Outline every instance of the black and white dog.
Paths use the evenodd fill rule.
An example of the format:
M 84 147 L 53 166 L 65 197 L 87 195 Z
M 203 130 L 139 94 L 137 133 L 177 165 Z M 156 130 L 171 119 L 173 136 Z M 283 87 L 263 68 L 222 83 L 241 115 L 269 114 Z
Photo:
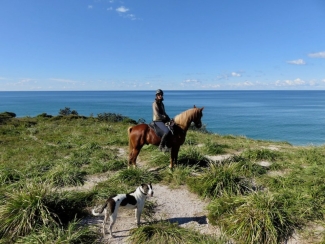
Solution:
M 95 216 L 97 216 L 104 212 L 104 219 L 102 227 L 103 234 L 105 237 L 105 225 L 107 222 L 109 216 L 110 222 L 109 228 L 111 237 L 113 237 L 112 230 L 114 224 L 116 220 L 119 207 L 123 207 L 131 209 L 135 209 L 136 213 L 136 222 L 138 226 L 140 223 L 140 217 L 144 207 L 146 198 L 149 196 L 153 196 L 153 189 L 151 184 L 142 184 L 133 192 L 126 194 L 120 194 L 113 196 L 109 197 L 106 202 L 97 213 L 94 208 L 91 213 Z

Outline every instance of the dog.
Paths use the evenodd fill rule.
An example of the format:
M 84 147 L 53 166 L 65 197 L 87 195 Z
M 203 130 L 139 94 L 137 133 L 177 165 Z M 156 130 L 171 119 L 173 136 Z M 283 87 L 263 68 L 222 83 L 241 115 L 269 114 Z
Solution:
M 138 226 L 140 223 L 140 217 L 144 207 L 146 198 L 149 196 L 153 197 L 153 189 L 151 183 L 149 184 L 142 184 L 133 192 L 125 194 L 119 194 L 114 196 L 110 196 L 104 205 L 100 208 L 99 212 L 96 212 L 95 209 L 92 209 L 92 213 L 94 216 L 98 216 L 104 212 L 104 220 L 102 226 L 102 231 L 105 238 L 105 226 L 109 216 L 110 222 L 109 228 L 111 237 L 114 237 L 112 233 L 112 229 L 117 217 L 119 206 L 124 207 L 130 209 L 135 209 L 136 217 L 136 222 Z

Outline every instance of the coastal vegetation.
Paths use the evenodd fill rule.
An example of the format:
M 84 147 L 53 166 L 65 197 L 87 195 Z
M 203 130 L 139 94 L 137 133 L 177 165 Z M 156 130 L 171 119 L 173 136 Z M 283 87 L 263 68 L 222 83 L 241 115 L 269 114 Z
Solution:
M 170 155 L 159 152 L 154 146 L 148 145 L 144 146 L 141 152 L 141 160 L 145 162 L 145 166 L 134 169 L 127 169 L 127 155 L 120 154 L 120 150 L 128 151 L 127 128 L 139 122 L 118 114 L 104 113 L 88 117 L 78 115 L 77 111 L 64 108 L 55 116 L 44 113 L 34 117 L 17 118 L 13 112 L 0 113 L 0 243 L 99 243 L 101 234 L 94 226 L 82 224 L 82 219 L 90 215 L 89 209 L 106 199 L 108 195 L 131 191 L 142 182 L 148 182 L 164 184 L 172 187 L 185 186 L 192 192 L 209 202 L 207 209 L 209 223 L 220 230 L 221 235 L 204 235 L 190 229 L 181 228 L 177 224 L 151 218 L 156 206 L 152 203 L 146 203 L 144 217 L 149 221 L 138 228 L 131 230 L 129 241 L 133 243 L 283 243 L 294 236 L 311 243 L 325 243 L 325 146 L 293 146 L 286 142 L 254 140 L 241 136 L 212 134 L 204 127 L 199 130 L 193 128 L 188 131 L 185 144 L 180 148 L 178 166 L 172 171 L 168 168 Z M 107 179 L 84 191 L 70 190 L 77 186 L 83 186 L 88 176 L 106 173 Z

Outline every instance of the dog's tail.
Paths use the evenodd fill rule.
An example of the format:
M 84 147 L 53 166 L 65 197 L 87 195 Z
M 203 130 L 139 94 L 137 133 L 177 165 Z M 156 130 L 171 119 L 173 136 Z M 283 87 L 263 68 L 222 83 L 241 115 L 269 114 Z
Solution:
M 107 202 L 106 204 L 101 207 L 103 208 L 99 208 L 101 209 L 97 212 L 96 213 L 95 209 L 92 209 L 92 213 L 94 216 L 98 216 L 103 213 L 104 210 L 107 206 Z

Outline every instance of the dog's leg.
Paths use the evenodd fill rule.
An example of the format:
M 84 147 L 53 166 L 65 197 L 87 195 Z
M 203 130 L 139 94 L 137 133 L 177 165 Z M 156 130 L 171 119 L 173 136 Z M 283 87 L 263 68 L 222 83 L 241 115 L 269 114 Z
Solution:
M 135 213 L 136 223 L 138 227 L 140 224 L 140 217 L 142 212 L 142 208 L 141 210 L 138 208 L 135 209 Z
M 110 236 L 113 237 L 114 237 L 112 230 L 113 229 L 113 225 L 115 224 L 117 216 L 117 210 L 112 214 L 110 216 L 110 226 L 109 224 Z
M 104 218 L 102 226 L 102 229 L 103 237 L 105 237 L 105 231 L 106 233 L 105 228 L 105 224 L 106 226 L 108 215 L 107 217 L 108 213 L 106 209 L 104 209 Z

